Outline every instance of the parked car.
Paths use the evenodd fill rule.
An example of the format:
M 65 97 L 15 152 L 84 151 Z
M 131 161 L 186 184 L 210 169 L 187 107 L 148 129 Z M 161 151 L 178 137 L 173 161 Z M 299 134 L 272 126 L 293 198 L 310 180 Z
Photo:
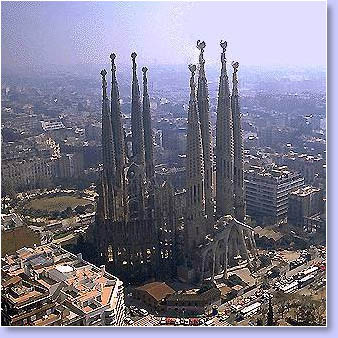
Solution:
M 160 321 L 160 325 L 165 325 L 166 323 L 166 318 L 164 317 L 162 317 Z
M 173 324 L 177 326 L 180 325 L 180 319 L 178 318 L 175 319 L 175 324 Z
M 199 325 L 199 321 L 198 318 L 190 318 L 189 321 L 190 325 L 194 326 L 198 326 Z
M 166 318 L 166 324 L 169 325 L 173 325 L 175 323 L 175 319 L 173 318 Z
M 184 319 L 184 324 L 185 326 L 189 326 L 189 319 L 187 318 Z
M 139 313 L 143 316 L 147 316 L 148 315 L 148 311 L 147 311 L 144 309 L 139 309 Z
M 124 319 L 124 322 L 129 325 L 132 325 L 134 323 L 132 319 L 128 317 Z

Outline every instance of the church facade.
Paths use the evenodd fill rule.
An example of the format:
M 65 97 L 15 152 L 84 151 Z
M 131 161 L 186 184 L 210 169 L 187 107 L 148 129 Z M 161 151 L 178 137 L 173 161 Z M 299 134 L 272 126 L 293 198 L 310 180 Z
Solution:
M 243 177 L 243 146 L 237 73 L 239 68 L 238 62 L 233 63 L 232 92 L 230 92 L 226 66 L 226 42 L 221 41 L 221 69 L 217 107 L 216 146 L 214 147 L 211 134 L 208 87 L 205 70 L 204 50 L 206 46 L 205 42 L 197 41 L 197 47 L 200 53 L 198 65 L 189 65 L 190 75 L 190 94 L 188 114 L 186 172 L 186 187 L 184 197 L 173 189 L 168 182 L 157 184 L 154 166 L 150 103 L 147 85 L 147 68 L 143 66 L 143 94 L 141 98 L 137 74 L 136 53 L 131 53 L 132 65 L 132 88 L 131 127 L 132 155 L 127 155 L 126 140 L 121 113 L 115 61 L 116 55 L 111 53 L 111 94 L 109 99 L 107 91 L 107 70 L 101 71 L 102 81 L 102 146 L 103 162 L 98 190 L 99 196 L 97 207 L 96 221 L 88 236 L 96 252 L 97 262 L 106 265 L 107 270 L 132 283 L 137 283 L 152 278 L 177 277 L 185 282 L 201 283 L 207 278 L 213 280 L 216 274 L 227 275 L 228 267 L 238 264 L 239 260 L 246 261 L 251 268 L 257 257 L 252 228 L 245 224 L 245 211 Z M 183 217 L 178 210 L 185 209 Z M 214 163 L 214 150 L 217 159 Z

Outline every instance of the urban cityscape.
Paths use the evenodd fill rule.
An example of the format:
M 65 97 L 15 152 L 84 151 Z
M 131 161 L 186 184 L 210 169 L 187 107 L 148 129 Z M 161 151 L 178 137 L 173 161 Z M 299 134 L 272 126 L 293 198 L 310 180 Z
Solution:
M 12 33 L 2 38 L 1 115 L 1 326 L 216 327 L 327 326 L 326 274 L 326 67 L 321 65 L 247 65 L 238 46 L 249 42 L 225 31 L 218 40 L 204 38 L 204 22 L 196 38 L 181 49 L 189 52 L 190 58 L 181 64 L 158 61 L 157 45 L 152 46 L 155 62 L 147 58 L 148 48 L 134 48 L 136 43 L 120 38 L 128 55 L 114 43 L 103 50 L 103 58 L 94 64 L 39 64 L 41 50 L 35 56 L 35 64 L 14 66 L 10 57 Z M 2 34 L 8 30 L 14 15 L 26 15 L 50 6 L 66 6 L 70 3 L 8 3 L 2 6 Z M 187 4 L 163 5 L 177 13 L 203 11 L 202 4 Z M 85 6 L 121 8 L 129 15 L 138 4 L 96 3 Z M 169 59 L 182 52 L 174 49 Z M 78 2 L 72 10 L 80 10 L 82 4 Z M 148 3 L 156 9 L 159 3 Z

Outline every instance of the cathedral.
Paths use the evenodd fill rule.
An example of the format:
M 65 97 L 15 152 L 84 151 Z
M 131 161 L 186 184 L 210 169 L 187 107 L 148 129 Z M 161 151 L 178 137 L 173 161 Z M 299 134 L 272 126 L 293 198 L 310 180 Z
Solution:
M 226 65 L 226 54 L 227 42 L 221 41 L 221 68 L 218 97 L 216 131 L 216 145 L 214 149 L 209 116 L 209 99 L 204 57 L 205 43 L 199 40 L 196 45 L 199 50 L 199 61 L 197 65 L 189 65 L 190 77 L 190 94 L 188 114 L 186 162 L 186 188 L 182 199 L 182 193 L 177 193 L 167 181 L 158 185 L 154 167 L 150 101 L 148 91 L 147 68 L 143 67 L 142 97 L 137 74 L 136 52 L 131 54 L 132 70 L 131 135 L 132 150 L 130 155 L 127 150 L 127 141 L 122 119 L 115 61 L 116 55 L 111 53 L 111 94 L 109 99 L 107 91 L 107 71 L 102 69 L 102 147 L 103 163 L 98 186 L 99 197 L 97 204 L 96 222 L 90 230 L 89 240 L 94 248 L 98 264 L 105 264 L 108 271 L 131 283 L 138 283 L 151 279 L 162 279 L 173 277 L 189 283 L 200 284 L 206 279 L 213 281 L 216 275 L 227 277 L 228 268 L 245 261 L 249 268 L 254 268 L 257 256 L 252 228 L 245 223 L 245 211 L 243 177 L 243 145 L 238 86 L 238 62 L 232 63 L 232 91 L 230 91 Z

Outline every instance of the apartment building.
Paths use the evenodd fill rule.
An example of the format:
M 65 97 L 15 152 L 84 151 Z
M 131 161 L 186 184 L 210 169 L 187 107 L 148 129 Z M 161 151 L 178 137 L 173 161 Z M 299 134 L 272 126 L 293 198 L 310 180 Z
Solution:
M 245 183 L 246 213 L 254 219 L 260 224 L 275 224 L 287 219 L 288 209 L 288 201 L 290 192 L 296 190 L 304 185 L 304 179 L 300 174 L 289 171 L 287 167 L 280 167 L 274 166 L 268 167 L 252 166 L 247 170 L 245 172 Z
M 34 325 L 43 326 L 53 325 L 62 326 L 104 326 L 108 325 L 117 326 L 122 325 L 125 314 L 123 283 L 116 277 L 106 272 L 104 266 L 99 268 L 83 260 L 81 254 L 75 255 L 54 244 L 43 245 L 30 248 L 24 248 L 17 250 L 15 254 L 3 256 L 1 265 L 2 280 L 1 289 L 3 309 L 2 314 L 2 324 L 10 326 Z

